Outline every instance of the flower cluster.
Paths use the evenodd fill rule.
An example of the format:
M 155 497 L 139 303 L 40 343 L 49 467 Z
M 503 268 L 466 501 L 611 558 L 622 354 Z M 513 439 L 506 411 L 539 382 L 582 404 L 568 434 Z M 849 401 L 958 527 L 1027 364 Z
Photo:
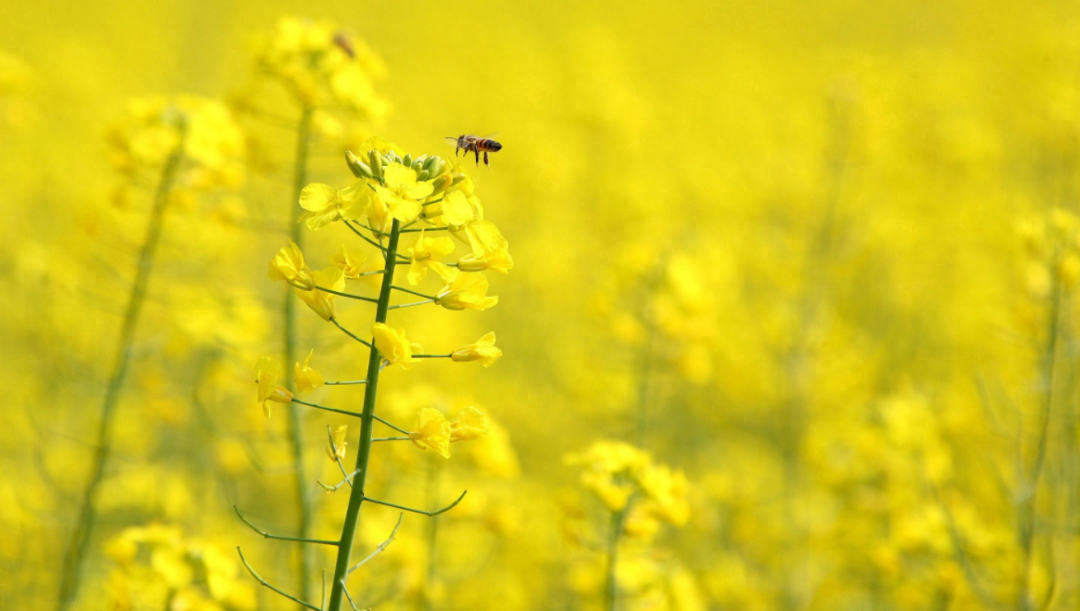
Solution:
M 186 538 L 178 528 L 159 524 L 145 526 L 128 527 L 105 544 L 106 553 L 118 564 L 110 578 L 110 609 L 164 608 L 197 611 L 219 611 L 224 608 L 240 611 L 252 611 L 258 607 L 253 584 L 241 575 L 239 563 L 232 551 L 198 538 Z
M 571 454 L 566 457 L 567 464 L 582 467 L 581 481 L 585 488 L 597 496 L 608 510 L 614 513 L 624 512 L 632 508 L 637 511 L 637 518 L 641 520 L 653 519 L 679 526 L 684 525 L 690 517 L 690 508 L 687 499 L 687 480 L 681 471 L 674 471 L 666 465 L 656 464 L 648 453 L 624 442 L 612 441 L 596 441 L 584 452 Z
M 184 171 L 177 181 L 178 186 L 194 189 L 235 188 L 243 183 L 244 141 L 243 134 L 227 107 L 219 101 L 192 96 L 180 96 L 172 100 L 160 97 L 137 99 L 128 104 L 126 116 L 111 125 L 108 132 L 109 158 L 113 165 L 124 174 L 134 177 L 143 171 L 156 169 L 165 164 L 174 151 L 180 148 L 187 163 Z
M 257 56 L 258 66 L 266 75 L 283 83 L 290 93 L 305 107 L 333 105 L 343 106 L 371 118 L 378 118 L 385 114 L 388 104 L 374 94 L 373 82 L 382 76 L 385 70 L 382 61 L 359 39 L 327 22 L 293 18 L 282 18 L 277 24 L 273 32 L 262 41 Z

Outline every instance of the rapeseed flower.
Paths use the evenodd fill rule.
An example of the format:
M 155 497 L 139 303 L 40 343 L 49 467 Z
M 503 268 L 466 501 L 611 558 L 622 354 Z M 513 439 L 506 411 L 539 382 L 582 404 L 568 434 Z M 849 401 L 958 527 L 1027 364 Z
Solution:
M 417 181 L 418 173 L 413 169 L 395 161 L 384 169 L 383 184 L 374 184 L 373 187 L 382 203 L 387 207 L 391 216 L 402 222 L 409 222 L 414 220 L 419 216 L 423 201 L 434 192 L 434 187 L 431 181 Z
M 317 371 L 310 367 L 310 362 L 313 356 L 314 351 L 312 348 L 304 362 L 302 367 L 300 363 L 295 364 L 294 378 L 297 390 L 297 392 L 304 392 L 317 388 L 322 387 L 325 383 L 323 376 Z
M 297 296 L 322 318 L 326 321 L 332 320 L 335 316 L 334 299 L 336 295 L 318 288 L 307 290 L 296 288 L 294 290 Z M 346 288 L 344 273 L 340 268 L 331 266 L 312 274 L 316 286 L 340 292 Z
M 445 264 L 440 262 L 439 259 L 453 252 L 455 247 L 453 241 L 449 238 L 443 237 L 429 238 L 425 236 L 425 232 L 421 232 L 415 244 L 408 249 L 410 262 L 410 266 L 408 274 L 408 280 L 411 285 L 415 286 L 425 278 L 428 270 L 432 269 L 445 280 L 451 279 L 454 271 Z
M 464 273 L 458 272 L 453 278 L 450 283 L 437 293 L 437 303 L 448 310 L 485 310 L 498 304 L 498 297 L 486 295 L 489 284 L 485 276 L 481 272 Z
M 255 368 L 258 390 L 257 397 L 263 408 L 266 417 L 270 419 L 271 413 L 269 402 L 288 404 L 292 402 L 293 393 L 287 389 L 277 384 L 277 380 L 281 375 L 281 365 L 271 357 L 263 357 L 258 360 Z
M 484 367 L 489 367 L 503 354 L 501 350 L 495 346 L 496 337 L 494 332 L 489 332 L 472 344 L 460 347 L 454 350 L 451 357 L 454 362 L 463 362 L 480 361 Z
M 422 352 L 423 348 L 418 344 L 409 342 L 406 336 L 405 329 L 394 329 L 382 323 L 376 323 L 371 327 L 375 346 L 383 357 L 392 365 L 399 364 L 406 370 L 410 369 L 416 361 L 413 357 L 414 353 Z
M 284 280 L 289 284 L 299 289 L 310 290 L 316 286 L 316 281 L 311 271 L 304 262 L 304 258 L 299 246 L 290 240 L 289 245 L 280 249 L 269 265 L 269 279 L 274 280 Z
M 422 449 L 431 449 L 444 458 L 450 459 L 451 423 L 447 421 L 443 413 L 438 410 L 430 408 L 420 408 L 417 417 L 418 422 L 416 430 L 409 433 L 410 440 L 418 447 Z

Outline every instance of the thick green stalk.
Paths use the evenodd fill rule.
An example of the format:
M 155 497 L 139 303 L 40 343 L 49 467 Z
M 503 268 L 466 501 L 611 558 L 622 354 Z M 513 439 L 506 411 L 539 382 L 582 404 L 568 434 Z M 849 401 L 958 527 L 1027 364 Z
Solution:
M 344 598 L 345 581 L 348 572 L 353 544 L 360 517 L 360 509 L 365 497 L 365 484 L 372 443 L 376 397 L 381 361 L 379 351 L 373 347 L 369 350 L 369 359 L 363 409 L 361 419 L 361 431 L 355 468 L 358 472 L 354 480 L 341 535 L 329 603 L 326 611 L 339 611 Z M 389 237 L 383 277 L 376 310 L 376 322 L 382 323 L 386 322 L 397 259 L 396 255 L 400 233 L 400 222 L 394 219 Z
M 310 538 L 313 519 L 313 511 L 310 484 L 308 480 L 304 458 L 303 429 L 299 405 L 291 404 L 288 409 L 291 444 L 296 475 L 295 479 L 299 519 L 298 538 Z M 302 238 L 299 201 L 301 192 L 306 183 L 311 123 L 313 110 L 310 106 L 304 106 L 299 123 L 294 164 L 294 186 L 291 210 L 290 236 L 293 242 L 302 247 Z M 286 297 L 284 303 L 284 365 L 287 372 L 297 360 L 297 333 L 296 300 L 289 294 L 292 288 L 286 285 Z M 299 546 L 300 560 L 300 599 L 310 600 L 313 551 L 308 546 Z M 292 375 L 285 375 L 288 390 L 295 392 L 295 383 Z
M 74 602 L 80 586 L 82 566 L 96 520 L 96 500 L 111 450 L 114 415 L 129 367 L 135 334 L 142 309 L 155 254 L 163 228 L 165 210 L 170 192 L 183 155 L 183 140 L 164 164 L 152 207 L 147 231 L 140 251 L 136 275 L 129 297 L 119 338 L 113 369 L 108 381 L 102 405 L 91 476 L 84 490 L 77 522 L 68 544 L 63 561 L 57 610 L 64 611 Z
M 629 504 L 624 509 L 611 513 L 611 528 L 608 541 L 608 562 L 606 575 L 605 596 L 605 610 L 610 611 L 615 611 L 617 607 L 618 589 L 617 577 L 618 545 L 622 530 L 624 519 L 629 510 Z

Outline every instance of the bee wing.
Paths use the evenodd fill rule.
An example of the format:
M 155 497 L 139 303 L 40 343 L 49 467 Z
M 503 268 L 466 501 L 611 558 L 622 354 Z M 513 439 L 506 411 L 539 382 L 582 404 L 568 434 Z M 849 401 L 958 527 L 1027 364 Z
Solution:
M 446 143 L 452 146 L 457 146 L 458 144 L 458 138 L 456 137 L 445 137 L 445 139 Z

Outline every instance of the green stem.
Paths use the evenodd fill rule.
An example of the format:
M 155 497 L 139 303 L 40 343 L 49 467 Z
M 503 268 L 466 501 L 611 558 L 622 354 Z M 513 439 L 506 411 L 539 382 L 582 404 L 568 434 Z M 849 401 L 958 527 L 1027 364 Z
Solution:
M 615 611 L 617 607 L 618 590 L 617 577 L 618 543 L 623 526 L 624 519 L 629 509 L 629 502 L 627 507 L 619 511 L 613 512 L 611 516 L 611 528 L 608 541 L 608 562 L 606 575 L 605 596 L 605 610 L 610 611 Z
M 298 537 L 304 539 L 310 538 L 313 516 L 313 510 L 305 464 L 301 414 L 298 406 L 290 405 L 288 410 L 291 448 L 293 457 L 298 508 Z M 301 210 L 298 204 L 301 192 L 307 181 L 307 169 L 313 108 L 304 106 L 298 126 L 294 165 L 293 197 L 290 205 L 291 215 L 290 232 L 292 241 L 299 246 L 303 246 L 300 218 Z M 287 289 L 284 305 L 284 364 L 287 371 L 297 359 L 297 328 L 296 301 Z M 299 598 L 309 601 L 311 593 L 310 587 L 313 557 L 309 546 L 301 546 L 299 552 L 300 556 L 299 585 Z M 287 375 L 286 386 L 292 392 L 296 391 L 293 376 Z
M 1023 563 L 1020 580 L 1018 608 L 1026 611 L 1035 608 L 1031 592 L 1030 574 L 1032 570 L 1032 551 L 1037 521 L 1036 508 L 1036 498 L 1046 456 L 1049 439 L 1049 428 L 1052 412 L 1057 364 L 1060 313 L 1063 288 L 1055 273 L 1048 317 L 1046 344 L 1042 356 L 1045 388 L 1043 400 L 1042 421 L 1037 442 L 1036 455 L 1030 479 L 1024 483 L 1025 493 L 1019 504 L 1019 534 Z M 1052 268 L 1057 268 L 1056 261 Z
M 129 367 L 135 334 L 144 303 L 148 283 L 164 223 L 164 215 L 170 193 L 183 156 L 183 130 L 180 144 L 165 161 L 153 202 L 147 231 L 139 256 L 136 276 L 129 297 L 118 342 L 117 352 L 102 404 L 91 476 L 84 490 L 77 522 L 64 556 L 60 583 L 58 609 L 62 611 L 70 607 L 77 595 L 80 586 L 82 566 L 96 519 L 95 504 L 111 449 L 115 411 Z
M 365 497 L 365 483 L 372 444 L 377 389 L 380 372 L 381 356 L 376 348 L 370 348 L 367 378 L 361 422 L 360 439 L 355 468 L 360 472 L 354 479 L 339 544 L 328 611 L 339 611 L 344 598 L 345 580 L 348 574 L 351 553 L 360 517 L 360 509 Z M 381 287 L 376 308 L 376 323 L 386 323 L 395 267 L 397 263 L 397 250 L 400 233 L 400 222 L 394 219 L 390 232 Z

